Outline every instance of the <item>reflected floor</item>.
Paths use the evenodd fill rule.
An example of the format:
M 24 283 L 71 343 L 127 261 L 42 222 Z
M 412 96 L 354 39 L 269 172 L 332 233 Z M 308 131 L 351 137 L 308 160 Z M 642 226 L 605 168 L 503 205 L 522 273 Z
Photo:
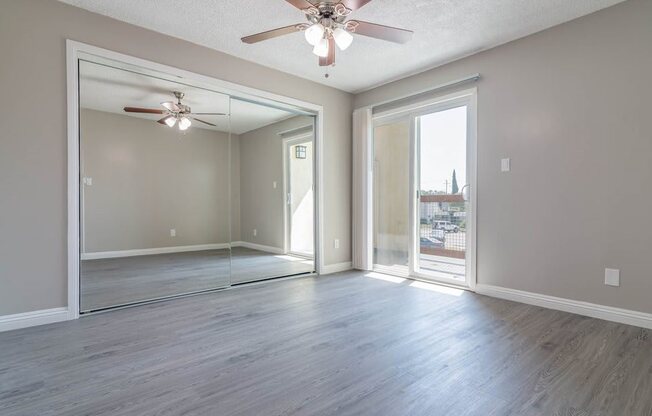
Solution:
M 232 284 L 248 282 L 270 278 L 284 276 L 313 272 L 314 270 L 314 260 L 303 257 L 286 254 L 274 254 L 242 247 L 234 247 L 232 250 L 232 272 L 231 280 Z
M 81 261 L 81 311 L 88 311 L 164 297 L 225 287 L 231 283 L 241 283 L 281 276 L 312 272 L 314 269 L 312 260 L 294 256 L 275 254 L 242 247 L 233 247 L 231 260 L 228 249 L 211 250 L 92 260 Z

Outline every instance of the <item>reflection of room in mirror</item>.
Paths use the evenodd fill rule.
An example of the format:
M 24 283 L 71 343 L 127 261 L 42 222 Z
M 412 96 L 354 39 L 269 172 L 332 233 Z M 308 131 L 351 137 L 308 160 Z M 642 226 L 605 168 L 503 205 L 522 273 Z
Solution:
M 233 144 L 239 155 L 239 166 L 234 166 L 234 189 L 238 196 L 239 209 L 234 211 L 232 226 L 232 283 L 239 283 L 282 276 L 314 272 L 314 233 L 313 156 L 311 151 L 313 140 L 313 117 L 289 114 L 286 118 L 238 135 Z M 299 160 L 290 144 L 297 140 L 306 147 L 306 158 Z M 237 100 L 233 100 L 232 108 L 236 108 Z
M 81 311 L 91 311 L 155 299 L 228 287 L 232 284 L 314 272 L 312 117 L 271 106 L 235 99 L 211 89 L 180 84 L 163 77 L 146 75 L 141 71 L 109 64 L 80 61 L 80 77 L 81 237 Z M 298 154 L 296 144 L 304 147 Z M 295 147 L 285 149 L 289 142 Z

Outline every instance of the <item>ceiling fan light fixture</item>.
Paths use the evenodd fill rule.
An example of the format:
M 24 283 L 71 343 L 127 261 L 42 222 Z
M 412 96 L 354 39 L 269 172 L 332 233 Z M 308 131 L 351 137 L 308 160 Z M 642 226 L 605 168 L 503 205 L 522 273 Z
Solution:
M 190 127 L 191 123 L 190 119 L 186 117 L 183 117 L 179 119 L 179 125 L 178 123 L 179 129 L 179 130 L 183 131 L 188 129 Z
M 314 46 L 313 51 L 314 54 L 320 57 L 327 57 L 329 53 L 329 43 L 327 39 L 323 38 Z
M 351 44 L 353 40 L 353 36 L 349 32 L 342 28 L 336 28 L 333 32 L 333 37 L 339 49 L 343 51 L 347 49 Z
M 325 30 L 324 26 L 319 23 L 315 23 L 307 28 L 304 34 L 307 42 L 315 47 L 323 37 Z
M 176 120 L 177 121 L 175 117 L 171 115 L 170 115 L 164 119 L 165 124 L 169 127 L 171 128 L 172 127 L 176 124 Z

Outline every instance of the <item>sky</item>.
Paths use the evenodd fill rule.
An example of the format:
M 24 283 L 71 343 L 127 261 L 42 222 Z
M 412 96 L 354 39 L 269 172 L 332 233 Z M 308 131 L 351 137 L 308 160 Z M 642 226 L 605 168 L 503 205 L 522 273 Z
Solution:
M 448 192 L 451 192 L 452 171 L 456 170 L 457 183 L 460 191 L 466 182 L 466 107 L 464 106 L 426 115 L 420 117 L 420 146 L 421 150 L 420 187 L 421 191 L 446 191 L 446 181 L 448 181 Z

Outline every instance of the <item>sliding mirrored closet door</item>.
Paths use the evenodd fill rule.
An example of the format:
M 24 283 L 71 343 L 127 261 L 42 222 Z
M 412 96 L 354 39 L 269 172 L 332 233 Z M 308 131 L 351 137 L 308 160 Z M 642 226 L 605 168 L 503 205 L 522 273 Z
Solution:
M 167 74 L 121 62 L 90 56 L 79 60 L 80 250 L 80 312 L 84 313 L 229 287 L 233 285 L 281 277 L 314 273 L 316 269 L 315 113 L 259 97 L 237 97 L 205 79 L 201 81 Z
M 228 95 L 172 81 L 146 70 L 112 62 L 92 62 L 81 60 L 79 64 L 80 178 L 80 311 L 86 312 L 230 286 L 231 176 L 230 100 Z
M 236 284 L 278 277 L 315 272 L 314 232 L 315 228 L 314 163 L 314 117 L 301 114 L 269 104 L 263 104 L 232 98 L 231 103 L 232 141 L 234 159 L 232 161 L 233 210 L 232 223 L 232 284 Z

